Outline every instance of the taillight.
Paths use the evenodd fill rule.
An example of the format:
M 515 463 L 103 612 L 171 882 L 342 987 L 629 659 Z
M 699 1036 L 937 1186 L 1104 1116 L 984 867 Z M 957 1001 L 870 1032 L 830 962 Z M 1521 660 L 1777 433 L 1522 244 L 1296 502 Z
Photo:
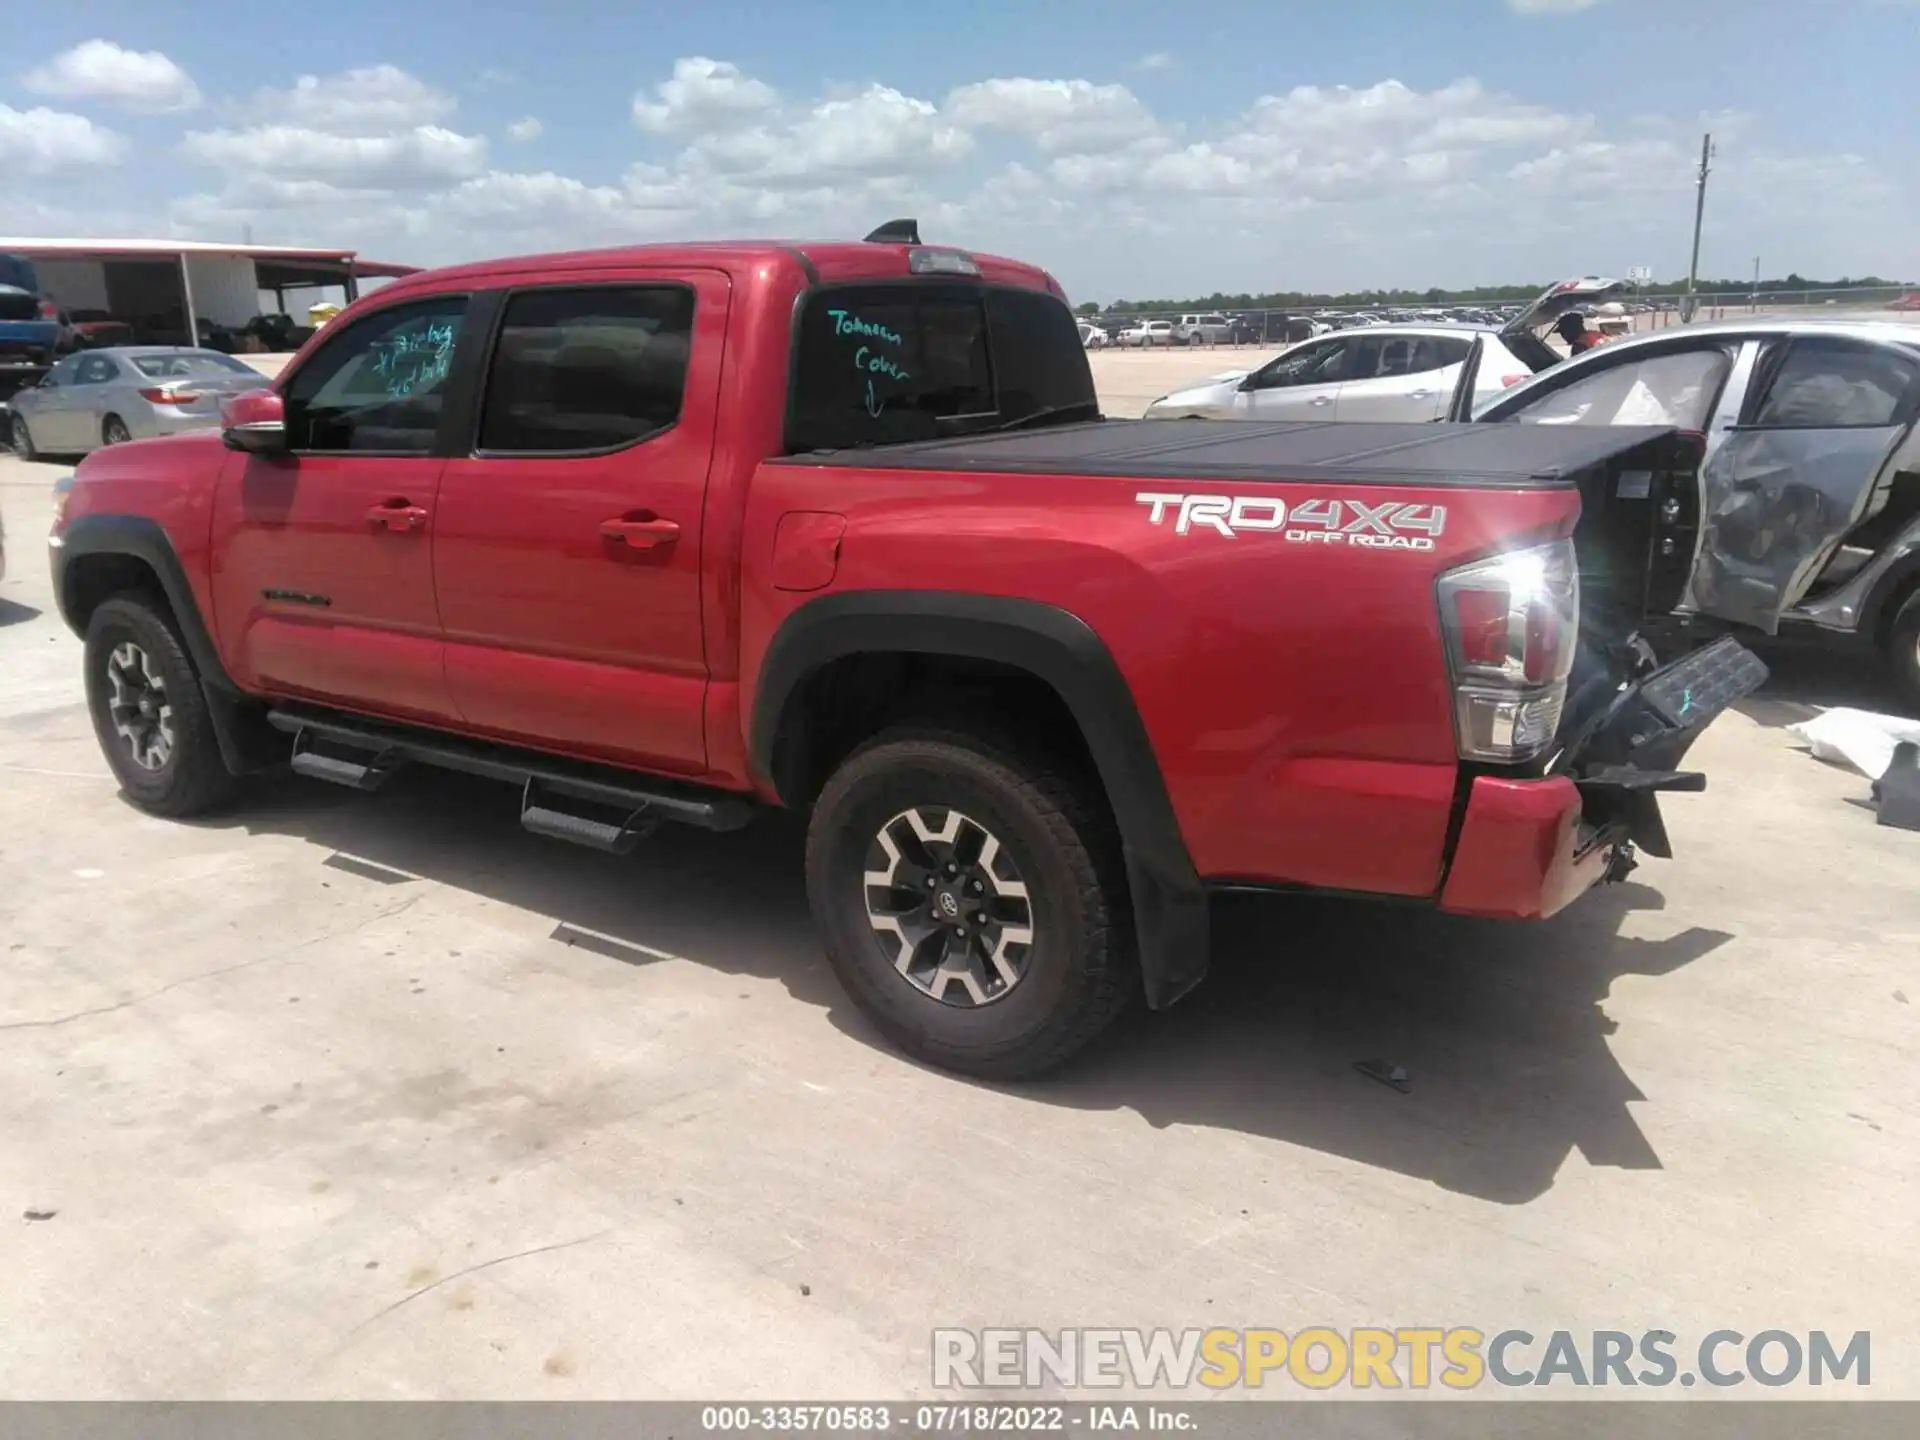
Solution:
M 1501 378 L 1502 388 L 1510 388 L 1532 378 L 1531 373 L 1508 374 Z
M 165 405 L 184 405 L 196 403 L 200 398 L 199 393 L 163 388 L 140 389 L 139 395 L 151 403 Z
M 1557 731 L 1578 636 L 1580 591 L 1573 541 L 1565 539 L 1495 557 L 1449 571 L 1438 579 L 1438 601 L 1454 691 L 1459 753 L 1464 759 L 1513 764 L 1536 757 L 1551 744 Z
M 45 299 L 39 300 L 38 311 L 40 318 L 52 320 L 58 318 L 58 308 L 54 303 Z

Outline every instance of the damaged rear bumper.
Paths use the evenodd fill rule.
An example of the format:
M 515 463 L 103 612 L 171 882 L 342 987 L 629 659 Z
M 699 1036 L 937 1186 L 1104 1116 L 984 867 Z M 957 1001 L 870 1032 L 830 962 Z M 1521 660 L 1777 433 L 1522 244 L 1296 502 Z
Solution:
M 1583 796 L 1573 782 L 1562 775 L 1533 781 L 1481 776 L 1472 783 L 1464 823 L 1440 899 L 1440 909 L 1452 913 L 1504 919 L 1541 919 L 1553 914 L 1604 879 L 1631 841 L 1618 826 L 1600 830 L 1585 821 Z
M 1757 657 L 1729 637 L 1703 648 L 1622 689 L 1540 779 L 1478 775 L 1470 787 L 1464 818 L 1439 899 L 1442 911 L 1504 919 L 1539 919 L 1550 916 L 1605 879 L 1624 876 L 1636 847 L 1663 858 L 1672 854 L 1658 806 L 1659 792 L 1704 790 L 1705 776 L 1676 768 L 1686 752 L 1718 715 L 1766 681 L 1767 669 Z

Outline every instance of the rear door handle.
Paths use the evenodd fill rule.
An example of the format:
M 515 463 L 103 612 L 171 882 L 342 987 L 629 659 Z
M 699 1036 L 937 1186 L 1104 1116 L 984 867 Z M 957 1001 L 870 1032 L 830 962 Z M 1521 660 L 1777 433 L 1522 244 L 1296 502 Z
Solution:
M 1318 396 L 1310 399 L 1309 403 L 1313 406 L 1324 406 L 1332 403 L 1332 397 L 1328 396 Z
M 661 518 L 643 519 L 614 518 L 602 522 L 598 530 L 603 538 L 636 549 L 648 549 L 672 543 L 679 537 L 680 528 L 677 522 Z
M 429 516 L 428 510 L 402 499 L 386 502 L 368 510 L 366 518 L 371 524 L 382 525 L 390 531 L 403 532 L 419 528 L 425 524 Z

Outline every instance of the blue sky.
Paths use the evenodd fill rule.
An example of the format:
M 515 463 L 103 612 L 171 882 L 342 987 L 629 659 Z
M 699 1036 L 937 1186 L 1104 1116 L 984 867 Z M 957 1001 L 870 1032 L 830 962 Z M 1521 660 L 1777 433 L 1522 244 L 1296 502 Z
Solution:
M 1684 272 L 1700 132 L 1718 137 L 1702 266 L 1708 274 L 1782 273 L 1920 275 L 1920 4 L 1902 0 L 1414 0 L 1001 3 L 599 4 L 334 0 L 290 24 L 278 6 L 200 8 L 76 0 L 13 28 L 12 69 L 0 71 L 0 168 L 9 194 L 0 228 L 18 234 L 186 236 L 354 246 L 380 258 L 429 263 L 518 251 L 693 235 L 857 235 L 884 218 L 916 213 L 930 237 L 1046 263 L 1078 298 L 1534 280 L 1648 264 L 1662 277 Z

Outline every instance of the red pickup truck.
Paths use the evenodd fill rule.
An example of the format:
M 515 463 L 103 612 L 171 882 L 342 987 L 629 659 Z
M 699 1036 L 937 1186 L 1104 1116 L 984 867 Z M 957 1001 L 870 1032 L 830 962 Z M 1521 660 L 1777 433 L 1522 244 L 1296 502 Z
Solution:
M 1006 260 L 925 245 L 903 224 L 858 244 L 679 244 L 517 259 L 416 274 L 362 299 L 305 346 L 273 389 L 229 401 L 222 431 L 113 446 L 81 464 L 49 544 L 64 619 L 85 640 L 86 691 L 100 742 L 128 796 L 155 815 L 187 816 L 229 800 L 245 773 L 274 766 L 368 790 L 407 762 L 449 767 L 517 784 L 526 829 L 621 852 L 661 821 L 733 829 L 769 805 L 810 811 L 806 882 L 823 945 L 847 988 L 897 1044 L 944 1067 L 995 1077 L 1040 1072 L 1087 1043 L 1139 987 L 1155 1008 L 1176 1001 L 1207 969 L 1210 889 L 1305 888 L 1424 901 L 1456 914 L 1537 919 L 1666 845 L 1656 794 L 1704 783 L 1676 767 L 1701 728 L 1766 672 L 1730 638 L 1659 668 L 1635 632 L 1678 600 L 1695 544 L 1697 440 L 1662 429 L 1103 420 L 1071 311 L 1049 274 Z

